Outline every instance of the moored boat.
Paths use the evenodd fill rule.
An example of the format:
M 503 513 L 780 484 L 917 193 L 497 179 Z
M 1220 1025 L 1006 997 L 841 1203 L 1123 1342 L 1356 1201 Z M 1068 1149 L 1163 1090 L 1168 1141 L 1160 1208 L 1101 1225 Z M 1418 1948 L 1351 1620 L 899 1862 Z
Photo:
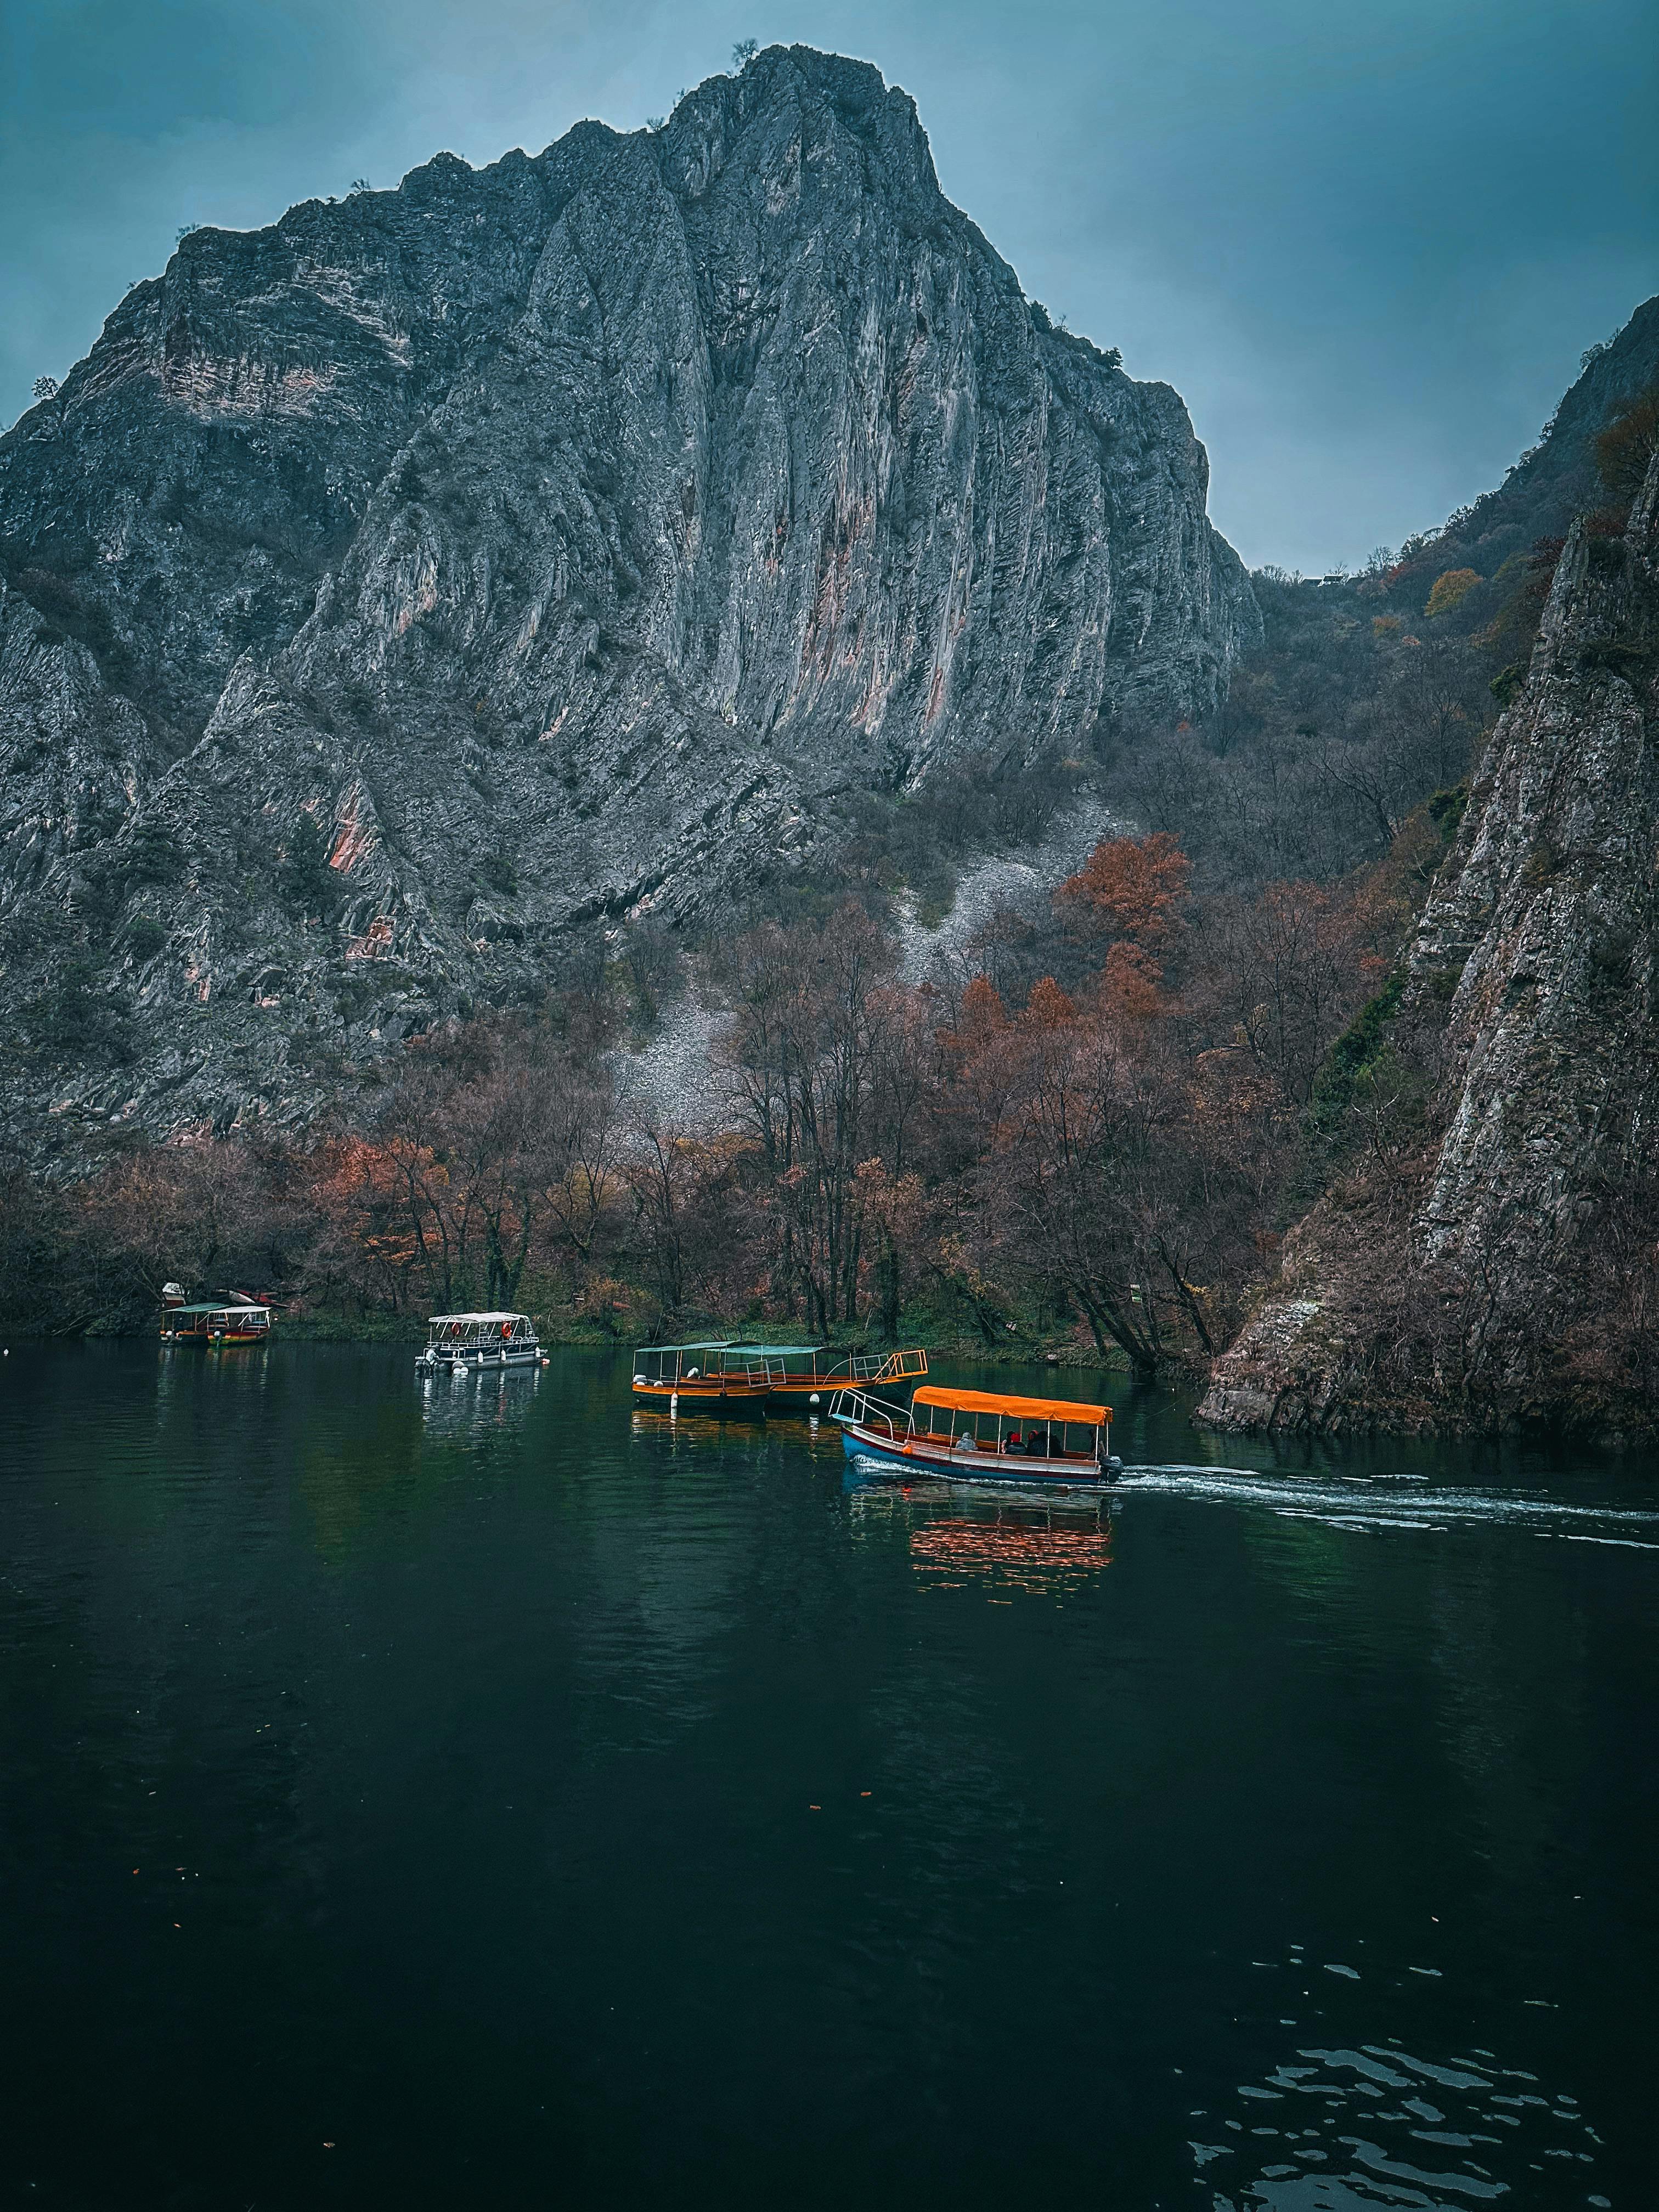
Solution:
M 635 1398 L 704 1411 L 743 1407 L 753 1411 L 790 1407 L 813 1415 L 821 1411 L 838 1389 L 866 1383 L 896 1384 L 927 1376 L 927 1352 L 917 1347 L 885 1353 L 839 1354 L 823 1346 L 781 1346 L 714 1340 L 684 1345 L 641 1346 L 634 1355 L 632 1386 Z
M 164 1286 L 160 1334 L 163 1344 L 207 1346 L 262 1343 L 270 1338 L 272 1323 L 272 1307 L 238 1291 L 216 1303 L 186 1304 L 181 1286 L 170 1282 Z
M 842 1389 L 832 1399 L 829 1413 L 842 1430 L 844 1451 L 849 1460 L 872 1462 L 890 1470 L 978 1482 L 1098 1483 L 1121 1470 L 1121 1462 L 1110 1454 L 1110 1407 L 953 1389 L 929 1383 L 916 1390 L 908 1407 L 877 1398 L 860 1389 Z
M 546 1364 L 530 1316 L 504 1311 L 441 1314 L 430 1317 L 428 1342 L 416 1361 L 417 1372 L 492 1370 L 513 1367 L 533 1367 Z

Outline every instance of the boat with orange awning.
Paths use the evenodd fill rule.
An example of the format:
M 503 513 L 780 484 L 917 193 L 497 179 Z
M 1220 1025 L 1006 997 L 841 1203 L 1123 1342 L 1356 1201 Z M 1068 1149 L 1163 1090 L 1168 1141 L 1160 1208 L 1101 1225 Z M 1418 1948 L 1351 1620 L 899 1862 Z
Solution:
M 1100 1482 L 1121 1470 L 1121 1462 L 1110 1454 L 1111 1409 L 1109 1406 L 975 1391 L 929 1383 L 916 1390 L 908 1407 L 882 1400 L 858 1389 L 843 1389 L 832 1399 L 829 1413 L 842 1429 L 844 1449 L 848 1460 L 873 1462 L 886 1468 L 971 1481 Z

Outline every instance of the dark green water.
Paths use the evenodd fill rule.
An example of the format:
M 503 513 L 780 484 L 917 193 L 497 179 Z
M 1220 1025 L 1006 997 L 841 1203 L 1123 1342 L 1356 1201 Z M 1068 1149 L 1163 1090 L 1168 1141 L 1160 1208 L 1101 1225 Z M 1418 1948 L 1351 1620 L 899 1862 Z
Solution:
M 631 1415 L 626 1361 L 564 1356 L 541 1375 L 416 1384 L 408 1352 L 289 1346 L 219 1356 L 129 1346 L 15 1349 L 0 1368 L 3 1516 L 3 2202 L 42 2206 L 245 2212 L 319 2206 L 1152 2207 L 1650 2207 L 1659 2201 L 1653 2106 L 1659 1492 L 1645 1468 L 1383 1446 L 1316 1460 L 1201 1443 L 1167 1398 L 1121 1409 L 1117 1448 L 1167 1471 L 1130 1475 L 1110 1510 L 849 1485 L 836 1434 Z M 1087 1396 L 1086 1377 L 1030 1381 Z

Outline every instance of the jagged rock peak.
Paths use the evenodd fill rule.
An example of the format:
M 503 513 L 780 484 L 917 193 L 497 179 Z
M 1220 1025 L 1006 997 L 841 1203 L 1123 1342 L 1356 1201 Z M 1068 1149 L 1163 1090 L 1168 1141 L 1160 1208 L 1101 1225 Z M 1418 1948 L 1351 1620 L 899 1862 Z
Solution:
M 888 86 L 880 70 L 872 64 L 799 45 L 763 48 L 738 73 L 714 75 L 679 100 L 658 138 L 668 160 L 690 164 L 675 185 L 693 198 L 712 180 L 741 137 L 757 130 L 766 133 L 781 117 L 822 137 L 832 128 L 846 132 L 878 164 L 889 189 L 940 198 L 927 138 L 914 100 L 902 88 Z M 777 149 L 787 153 L 787 137 Z

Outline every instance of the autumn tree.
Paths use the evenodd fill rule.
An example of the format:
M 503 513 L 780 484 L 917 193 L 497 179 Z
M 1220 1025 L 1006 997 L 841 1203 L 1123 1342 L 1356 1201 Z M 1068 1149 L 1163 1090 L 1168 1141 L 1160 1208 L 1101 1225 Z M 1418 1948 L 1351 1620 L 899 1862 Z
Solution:
M 1364 920 L 1351 891 L 1300 882 L 1269 884 L 1255 899 L 1218 901 L 1206 926 L 1204 966 L 1210 1001 L 1224 1029 L 1232 1030 L 1256 1071 L 1270 1079 L 1287 1108 L 1299 1111 L 1308 1105 L 1324 1054 L 1376 982 L 1368 967 Z
M 1085 1317 L 1098 1349 L 1119 1348 L 1139 1378 L 1155 1375 L 1170 1351 L 1158 1301 L 1150 1295 L 1163 1170 L 1161 1151 L 1171 1101 L 1130 1048 L 1122 1030 L 1103 1017 L 1010 1036 L 992 1048 L 1012 1060 L 1017 1075 L 997 1127 L 992 1132 L 976 1178 L 988 1247 L 1026 1279 L 1055 1278 Z
M 1081 870 L 1064 882 L 1056 896 L 1064 908 L 1094 930 L 1153 948 L 1165 943 L 1181 926 L 1190 893 L 1191 864 L 1173 834 L 1159 831 L 1140 838 L 1108 838 L 1097 845 Z
M 1444 571 L 1437 577 L 1431 587 L 1424 611 L 1427 619 L 1437 619 L 1453 611 L 1483 579 L 1474 569 L 1464 567 Z
M 776 1224 L 776 1274 L 788 1300 L 799 1296 L 809 1327 L 821 1334 L 857 1316 L 865 1224 L 855 1178 L 866 1157 L 872 1097 L 884 1060 L 878 1042 L 892 1002 L 882 989 L 895 964 L 893 945 L 860 905 L 848 900 L 823 924 L 764 925 L 738 941 L 730 969 L 735 1008 L 720 1045 L 735 1103 L 767 1171 L 766 1202 Z
M 708 1309 L 726 1304 L 720 1261 L 732 1258 L 732 1231 L 742 1209 L 734 1179 L 747 1146 L 733 1132 L 702 1130 L 647 1102 L 633 1109 L 623 1127 L 618 1170 L 634 1212 L 629 1242 L 634 1258 L 644 1267 L 657 1311 L 667 1320 L 695 1304 Z
M 408 1048 L 397 1081 L 368 1139 L 346 1165 L 339 1197 L 387 1250 L 401 1248 L 404 1268 L 417 1276 L 432 1306 L 448 1310 L 476 1297 L 492 1308 L 514 1305 L 532 1252 L 573 1258 L 579 1268 L 592 1263 L 597 1224 L 611 1188 L 617 1115 L 610 1083 L 598 1065 L 575 1054 L 546 1024 L 501 1019 L 416 1040 Z

